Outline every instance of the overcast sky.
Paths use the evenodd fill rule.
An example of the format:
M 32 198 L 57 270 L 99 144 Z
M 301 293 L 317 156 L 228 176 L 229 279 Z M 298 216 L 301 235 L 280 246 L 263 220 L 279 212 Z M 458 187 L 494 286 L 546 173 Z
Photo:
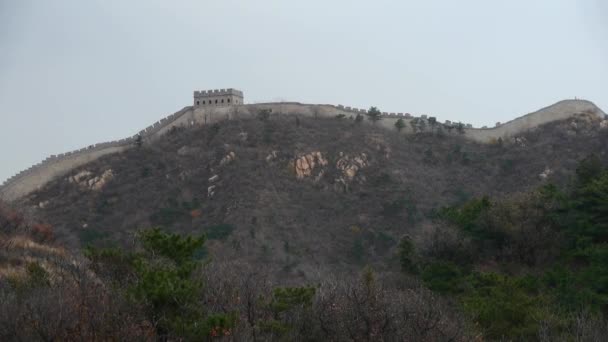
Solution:
M 384 111 L 434 115 L 439 118 L 466 122 L 479 126 L 508 120 L 566 98 L 585 98 L 608 110 L 608 1 L 604 0 L 442 0 L 395 1 L 319 0 L 294 1 L 280 0 L 194 0 L 190 1 L 124 0 L 0 0 L 0 181 L 48 156 L 132 135 L 153 122 L 192 103 L 192 90 L 234 87 L 244 91 L 246 102 L 287 100 L 311 103 L 341 104 L 364 108 L 374 105 Z

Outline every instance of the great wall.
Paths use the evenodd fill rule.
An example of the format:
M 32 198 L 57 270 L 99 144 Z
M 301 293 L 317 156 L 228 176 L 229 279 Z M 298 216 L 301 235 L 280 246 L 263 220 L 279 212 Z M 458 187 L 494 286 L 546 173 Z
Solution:
M 222 89 L 205 92 L 195 92 L 194 105 L 185 107 L 181 110 L 155 123 L 131 137 L 115 141 L 96 144 L 79 150 L 52 156 L 4 181 L 0 188 L 0 199 L 8 202 L 17 200 L 42 187 L 55 178 L 63 176 L 72 170 L 106 155 L 121 152 L 134 146 L 138 140 L 145 144 L 157 139 L 174 127 L 210 124 L 218 121 L 251 117 L 263 110 L 269 110 L 275 113 L 306 116 L 327 117 L 342 116 L 353 119 L 358 115 L 365 115 L 367 110 L 338 105 L 314 104 L 304 104 L 293 102 L 242 104 L 242 93 L 231 89 Z M 500 138 L 507 138 L 546 123 L 565 119 L 580 114 L 590 114 L 605 119 L 607 115 L 592 102 L 584 100 L 565 100 L 491 128 L 475 128 L 467 124 L 453 123 L 449 121 L 439 124 L 448 128 L 461 127 L 461 134 L 465 137 L 481 143 L 487 143 Z M 395 122 L 401 118 L 405 124 L 403 134 L 410 134 L 414 132 L 410 124 L 414 120 L 428 121 L 430 118 L 425 115 L 416 118 L 410 114 L 396 113 L 382 113 L 382 119 L 376 125 L 395 130 Z M 215 99 L 219 95 L 235 96 L 230 103 L 207 105 L 201 105 L 201 98 L 207 96 Z

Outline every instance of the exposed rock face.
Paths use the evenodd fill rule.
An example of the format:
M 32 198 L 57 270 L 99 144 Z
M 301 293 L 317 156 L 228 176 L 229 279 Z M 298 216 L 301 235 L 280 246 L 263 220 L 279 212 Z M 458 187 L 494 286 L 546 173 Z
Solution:
M 91 172 L 87 170 L 84 170 L 80 172 L 73 176 L 68 179 L 70 183 L 80 183 L 84 180 L 92 176 L 92 172 Z
M 235 152 L 231 151 L 225 157 L 224 156 L 220 162 L 220 166 L 226 165 L 227 164 L 235 160 L 236 159 L 236 155 Z
M 301 179 L 312 176 L 316 168 L 317 168 L 329 165 L 327 159 L 323 157 L 322 153 L 318 151 L 305 154 L 297 157 L 293 163 L 294 168 L 297 178 Z M 321 169 L 315 178 L 318 180 L 323 173 L 323 170 Z
M 209 198 L 213 197 L 214 193 L 215 195 L 215 190 L 216 186 L 214 185 L 212 185 L 208 187 L 208 194 L 207 194 Z
M 524 148 L 527 146 L 527 142 L 526 138 L 522 137 L 515 137 L 513 141 L 517 146 Z
M 550 168 L 547 167 L 540 175 L 539 173 L 539 177 L 544 180 L 548 178 L 553 172 Z
M 266 159 L 267 162 L 270 162 L 278 157 L 278 151 L 274 150 L 270 152 L 265 159 Z
M 181 156 L 195 155 L 201 153 L 201 149 L 200 148 L 185 146 L 183 146 L 177 150 L 177 154 Z
M 79 185 L 82 188 L 89 190 L 98 191 L 102 189 L 114 176 L 113 171 L 109 169 L 105 171 L 99 176 L 96 176 L 91 172 L 87 170 L 84 170 L 75 175 L 68 178 L 68 182 Z
M 350 156 L 340 152 L 340 157 L 336 163 L 336 167 L 342 174 L 335 179 L 335 186 L 334 186 L 336 190 L 348 191 L 350 184 L 357 176 L 360 170 L 364 168 L 369 165 L 368 159 L 366 154 L 362 153 L 354 156 Z M 360 177 L 362 181 L 365 179 Z
M 101 190 L 114 176 L 113 172 L 111 169 L 107 169 L 100 177 L 95 177 L 95 178 L 89 181 L 89 186 L 90 186 L 92 190 Z
M 350 183 L 356 179 L 364 182 L 364 177 L 359 175 L 359 171 L 369 165 L 368 156 L 364 153 L 350 155 L 340 152 L 337 160 L 335 166 L 339 174 L 335 180 L 335 189 L 347 191 Z M 302 179 L 312 177 L 317 183 L 327 171 L 324 167 L 329 164 L 325 156 L 321 152 L 317 151 L 301 155 L 295 159 L 292 163 L 295 172 L 298 179 Z M 266 160 L 272 160 L 274 154 L 270 154 Z
M 341 171 L 346 180 L 350 181 L 353 180 L 359 170 L 367 166 L 368 162 L 367 156 L 365 153 L 352 157 L 340 152 L 340 158 L 336 163 L 336 168 Z

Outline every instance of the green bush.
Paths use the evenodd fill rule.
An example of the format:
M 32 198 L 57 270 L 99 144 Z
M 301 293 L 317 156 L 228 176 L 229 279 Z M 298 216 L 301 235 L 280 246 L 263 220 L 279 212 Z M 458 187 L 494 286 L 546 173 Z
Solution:
M 106 232 L 101 232 L 97 230 L 90 228 L 82 230 L 79 233 L 79 238 L 82 246 L 87 246 L 95 244 L 96 241 L 102 240 L 109 236 L 110 235 Z
M 368 116 L 368 119 L 374 123 L 382 119 L 381 112 L 379 109 L 373 106 L 371 106 L 366 115 Z
M 202 295 L 203 284 L 199 277 L 195 276 L 195 272 L 200 268 L 201 264 L 197 255 L 204 249 L 205 237 L 182 236 L 171 233 L 166 233 L 157 228 L 141 231 L 138 235 L 139 249 L 135 252 L 129 252 L 113 249 L 89 249 L 84 253 L 91 261 L 92 268 L 98 275 L 107 277 L 113 285 L 121 289 L 117 294 L 125 295 L 126 299 L 142 310 L 149 322 L 154 322 L 157 335 L 160 339 L 191 340 L 204 340 L 225 335 L 236 322 L 236 317 L 233 313 L 208 314 L 198 301 Z
M 414 245 L 412 241 L 409 237 L 403 237 L 400 241 L 398 247 L 398 254 L 401 267 L 402 270 L 407 273 L 418 273 L 418 267 L 415 253 L 415 249 Z
M 32 290 L 51 286 L 49 274 L 38 262 L 28 262 L 26 265 L 26 276 L 24 277 L 17 275 L 9 275 L 5 277 L 6 283 L 9 284 L 19 297 L 26 298 L 30 294 Z
M 374 241 L 373 241 L 376 248 L 376 250 L 386 251 L 388 250 L 396 244 L 396 240 L 390 235 L 382 231 L 376 233 L 374 237 Z
M 411 199 L 411 194 L 405 194 L 395 200 L 388 202 L 382 204 L 382 215 L 386 218 L 398 218 L 405 214 L 407 215 L 407 220 L 409 224 L 414 224 L 418 221 L 419 217 L 418 209 L 415 201 Z
M 233 225 L 227 224 L 221 224 L 208 227 L 204 230 L 206 237 L 210 240 L 224 240 L 231 235 L 235 228 Z
M 366 256 L 366 252 L 362 237 L 357 237 L 353 242 L 350 252 L 351 257 L 356 263 L 360 264 L 364 262 Z
M 422 271 L 422 278 L 429 289 L 442 293 L 459 293 L 463 291 L 463 281 L 464 283 L 463 273 L 460 267 L 453 263 L 448 261 L 436 261 L 438 262 L 433 262 L 425 266 Z
M 154 225 L 169 226 L 178 221 L 185 218 L 189 217 L 188 213 L 184 210 L 180 208 L 174 207 L 169 207 L 165 208 L 161 208 L 149 218 Z
M 492 339 L 499 339 L 503 338 L 528 340 L 535 339 L 539 327 L 538 323 L 541 316 L 541 309 L 544 305 L 540 297 L 528 293 L 519 279 L 494 273 L 476 273 L 467 278 L 472 289 L 463 298 L 463 304 L 465 309 L 483 329 L 486 337 Z
M 401 132 L 404 127 L 405 129 L 405 125 L 406 126 L 402 118 L 400 118 L 395 122 L 395 126 L 398 131 Z

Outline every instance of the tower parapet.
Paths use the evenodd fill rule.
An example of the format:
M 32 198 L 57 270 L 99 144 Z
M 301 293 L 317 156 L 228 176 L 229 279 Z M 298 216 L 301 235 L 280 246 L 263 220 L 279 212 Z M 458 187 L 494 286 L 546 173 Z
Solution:
M 222 106 L 239 105 L 243 104 L 243 92 L 232 88 L 226 89 L 220 89 L 210 90 L 194 91 L 194 106 L 198 107 L 203 106 Z

